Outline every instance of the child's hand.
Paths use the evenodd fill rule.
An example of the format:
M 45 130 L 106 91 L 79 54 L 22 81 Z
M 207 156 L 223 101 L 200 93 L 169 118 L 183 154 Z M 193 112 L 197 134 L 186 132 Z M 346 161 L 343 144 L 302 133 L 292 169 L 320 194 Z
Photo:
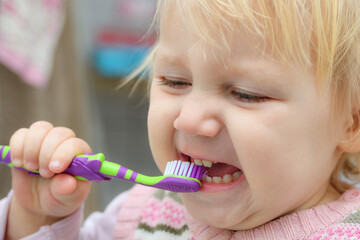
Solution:
M 38 226 L 31 227 L 26 235 L 36 230 L 42 225 L 50 224 L 60 219 L 69 215 L 78 209 L 82 202 L 84 202 L 89 192 L 91 186 L 91 182 L 80 181 L 69 175 L 63 174 L 54 175 L 65 170 L 75 156 L 87 152 L 91 152 L 89 145 L 83 140 L 76 137 L 73 131 L 67 128 L 61 127 L 53 127 L 49 122 L 39 121 L 31 125 L 29 129 L 25 128 L 20 129 L 14 133 L 10 140 L 11 158 L 12 163 L 16 166 L 22 166 L 31 171 L 39 169 L 42 177 L 30 175 L 25 171 L 12 169 L 12 186 L 14 193 L 10 211 L 8 229 L 8 235 L 14 237 L 13 233 L 18 234 L 19 229 L 14 229 L 14 227 L 27 218 L 27 226 L 31 223 Z M 21 228 L 28 228 L 23 226 Z

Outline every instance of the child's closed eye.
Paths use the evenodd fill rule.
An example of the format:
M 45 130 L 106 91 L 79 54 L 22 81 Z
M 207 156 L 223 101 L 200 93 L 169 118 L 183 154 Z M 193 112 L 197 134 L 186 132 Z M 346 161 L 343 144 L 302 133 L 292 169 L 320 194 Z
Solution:
M 228 92 L 231 97 L 238 101 L 248 103 L 260 103 L 269 100 L 269 98 L 267 97 L 251 93 L 244 90 L 234 89 L 230 89 Z
M 227 91 L 227 94 L 235 100 L 238 101 L 246 103 L 259 103 L 264 102 L 270 99 L 269 97 L 262 96 L 260 95 L 236 88 L 232 88 Z M 176 89 L 180 90 L 185 89 L 192 86 L 192 83 L 185 79 L 174 77 L 167 77 L 161 76 L 163 77 L 158 77 L 159 85 L 165 86 L 176 90 Z
M 159 84 L 165 86 L 172 88 L 178 89 L 182 89 L 187 87 L 192 86 L 192 83 L 181 78 L 171 77 L 165 77 L 163 76 L 158 78 L 159 80 Z

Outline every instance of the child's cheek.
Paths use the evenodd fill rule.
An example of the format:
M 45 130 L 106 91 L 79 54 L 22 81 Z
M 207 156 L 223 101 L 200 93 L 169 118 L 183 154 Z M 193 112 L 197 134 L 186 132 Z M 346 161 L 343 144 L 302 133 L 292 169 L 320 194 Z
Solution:
M 148 114 L 148 130 L 150 147 L 155 161 L 160 170 L 164 170 L 167 162 L 176 158 L 173 143 L 173 135 L 174 131 L 173 124 L 176 118 L 176 114 L 173 107 L 164 99 L 159 98 L 156 96 L 151 98 L 150 103 Z

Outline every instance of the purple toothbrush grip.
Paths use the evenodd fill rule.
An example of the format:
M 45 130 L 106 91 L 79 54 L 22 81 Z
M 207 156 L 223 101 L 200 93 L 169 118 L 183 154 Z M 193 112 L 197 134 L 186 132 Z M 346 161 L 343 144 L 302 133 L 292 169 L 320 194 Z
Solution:
M 11 163 L 10 151 L 8 151 L 8 152 L 4 158 L 1 157 L 0 160 L 0 162 L 7 165 L 7 164 Z M 0 156 L 4 155 L 3 154 L 3 152 L 5 148 L 5 146 L 1 146 L 0 151 Z
M 154 187 L 175 192 L 196 192 L 200 190 L 201 186 L 199 182 L 192 180 L 184 178 L 176 177 L 168 177 L 153 185 L 153 187 Z
M 74 158 L 68 168 L 63 172 L 71 175 L 78 179 L 86 181 L 96 181 L 111 180 L 111 178 L 105 176 L 99 172 L 101 165 L 105 158 L 102 153 L 95 154 L 89 153 L 85 153 L 87 154 L 77 156 Z M 4 164 L 7 165 L 11 164 L 11 158 L 9 148 L 9 146 L 0 145 L 0 164 Z M 33 175 L 39 176 L 40 174 L 36 171 L 32 172 L 28 171 L 28 174 Z M 24 167 L 15 167 L 12 165 L 11 167 L 15 168 L 20 170 L 27 171 Z M 4 152 L 5 151 L 8 153 L 4 154 Z
M 100 160 L 88 160 L 88 157 L 81 155 L 82 156 L 77 156 L 73 159 L 71 164 L 69 166 L 63 173 L 66 173 L 78 178 L 79 179 L 87 181 L 99 181 L 110 180 L 110 178 L 106 177 L 99 173 L 99 170 L 102 164 Z M 93 155 L 95 154 L 88 153 L 84 155 Z

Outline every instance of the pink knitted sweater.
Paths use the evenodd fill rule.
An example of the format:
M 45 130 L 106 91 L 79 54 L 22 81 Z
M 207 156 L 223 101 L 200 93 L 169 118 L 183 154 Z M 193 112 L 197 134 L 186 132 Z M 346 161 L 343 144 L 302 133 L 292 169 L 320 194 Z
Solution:
M 236 232 L 209 226 L 197 221 L 188 214 L 178 195 L 174 193 L 160 190 L 161 191 L 141 186 L 137 186 L 132 189 L 127 198 L 124 202 L 118 216 L 116 225 L 114 231 L 114 239 L 134 239 L 138 240 L 145 239 L 163 240 L 180 239 L 198 240 L 219 239 L 274 239 L 278 240 L 285 239 L 307 239 L 316 240 L 321 239 L 325 240 L 330 239 L 360 239 L 360 189 L 353 189 L 346 192 L 336 201 L 309 209 L 296 212 L 282 217 L 258 227 L 250 230 L 240 231 Z

